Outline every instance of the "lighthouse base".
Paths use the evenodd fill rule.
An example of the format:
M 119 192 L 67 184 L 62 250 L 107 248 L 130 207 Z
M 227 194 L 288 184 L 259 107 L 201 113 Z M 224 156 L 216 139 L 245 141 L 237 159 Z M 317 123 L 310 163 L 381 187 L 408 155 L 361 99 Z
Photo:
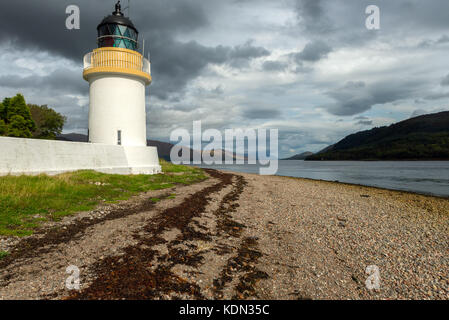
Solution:
M 158 155 L 156 147 L 136 146 L 131 147 L 125 146 L 61 141 L 0 137 L 0 175 L 39 174 L 43 173 L 50 174 L 56 174 L 64 172 L 82 170 L 93 170 L 106 173 L 115 174 L 156 174 L 162 172 L 159 162 Z

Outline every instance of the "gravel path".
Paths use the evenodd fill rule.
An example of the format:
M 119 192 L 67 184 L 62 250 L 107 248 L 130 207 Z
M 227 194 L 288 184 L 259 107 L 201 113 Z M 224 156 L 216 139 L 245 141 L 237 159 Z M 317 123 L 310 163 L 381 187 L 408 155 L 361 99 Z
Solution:
M 11 251 L 10 255 L 0 260 L 0 299 L 267 299 L 449 299 L 449 200 L 381 189 L 302 179 L 227 173 L 208 170 L 209 180 L 193 185 L 146 193 L 117 205 L 106 206 L 64 220 L 29 238 L 3 241 L 1 245 Z M 65 289 L 66 269 L 71 264 L 80 268 L 81 291 Z M 370 290 L 366 286 L 366 267 L 375 265 L 380 275 L 379 288 Z M 163 199 L 155 204 L 149 200 L 155 197 Z M 176 192 L 175 199 L 168 196 Z

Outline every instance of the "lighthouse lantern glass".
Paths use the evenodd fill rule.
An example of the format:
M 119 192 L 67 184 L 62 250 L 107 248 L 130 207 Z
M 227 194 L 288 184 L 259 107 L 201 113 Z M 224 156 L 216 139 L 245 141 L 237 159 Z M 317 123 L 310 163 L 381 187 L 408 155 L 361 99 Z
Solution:
M 117 47 L 129 49 L 133 50 L 137 50 L 137 32 L 131 28 L 126 26 L 114 24 L 105 24 L 98 29 L 98 43 L 99 47 Z

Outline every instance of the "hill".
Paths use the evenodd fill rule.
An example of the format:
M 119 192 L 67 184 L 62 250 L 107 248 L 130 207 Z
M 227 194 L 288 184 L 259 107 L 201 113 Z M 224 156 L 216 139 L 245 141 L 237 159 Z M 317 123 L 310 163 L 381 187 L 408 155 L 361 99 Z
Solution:
M 294 155 L 294 156 L 288 158 L 282 159 L 280 160 L 303 160 L 309 156 L 313 155 L 313 153 L 311 152 L 302 152 L 304 153 Z
M 56 140 L 66 141 L 83 142 L 87 142 L 87 135 L 75 133 L 70 133 L 68 134 L 60 134 L 56 136 Z
M 170 151 L 173 146 L 174 145 L 170 143 L 153 140 L 147 140 L 147 145 L 149 146 L 153 146 L 157 147 L 159 157 L 162 158 L 167 161 L 170 161 Z
M 379 127 L 349 135 L 335 144 L 326 148 L 319 152 L 306 158 L 306 160 L 449 160 L 449 111 L 419 116 L 396 123 L 389 126 Z

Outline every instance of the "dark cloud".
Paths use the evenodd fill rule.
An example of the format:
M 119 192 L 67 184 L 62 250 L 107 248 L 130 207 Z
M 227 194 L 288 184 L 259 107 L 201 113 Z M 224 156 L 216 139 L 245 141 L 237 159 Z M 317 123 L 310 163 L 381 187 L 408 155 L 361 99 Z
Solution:
M 44 50 L 81 62 L 82 56 L 96 46 L 96 28 L 103 18 L 114 10 L 115 1 L 85 0 L 79 0 L 75 2 L 68 0 L 46 0 L 38 1 L 16 0 L 8 3 L 8 10 L 0 10 L 0 17 L 2 24 L 0 31 L 0 39 L 14 39 L 18 46 L 29 48 L 33 47 Z M 195 1 L 170 0 L 170 2 L 153 0 L 134 0 L 130 3 L 135 10 L 131 11 L 131 18 L 140 32 L 140 38 L 146 37 L 150 44 L 154 35 L 163 35 L 171 39 L 180 32 L 188 32 L 209 25 L 201 5 Z M 68 16 L 65 12 L 67 6 L 75 4 L 80 7 L 81 26 L 79 30 L 68 30 L 65 26 L 65 21 Z
M 267 60 L 269 61 L 265 61 L 262 66 L 263 70 L 268 71 L 284 71 L 288 66 L 288 64 L 284 62 L 279 61 Z
M 366 86 L 365 82 L 361 81 L 347 81 L 343 88 L 346 89 L 357 89 L 364 88 Z
M 253 47 L 249 41 L 242 46 L 230 47 L 219 46 L 215 47 L 206 47 L 194 41 L 184 43 L 160 37 L 153 39 L 152 50 L 152 69 L 153 83 L 151 89 L 153 94 L 162 99 L 167 99 L 170 95 L 181 91 L 189 81 L 199 76 L 202 70 L 209 64 L 220 64 L 227 63 L 233 67 L 238 68 L 242 68 L 246 67 L 251 59 L 267 55 L 270 53 L 262 47 Z M 155 55 L 164 58 L 160 60 L 156 60 Z
M 332 50 L 332 49 L 329 45 L 324 42 L 320 40 L 319 40 L 308 43 L 303 50 L 295 55 L 295 58 L 297 62 L 304 61 L 311 62 L 315 62 L 321 60 L 321 59 L 326 57 Z
M 217 95 L 222 95 L 224 92 L 224 90 L 222 86 L 220 85 L 218 86 L 214 89 L 210 91 L 212 94 Z
M 305 31 L 315 34 L 329 33 L 333 28 L 331 21 L 326 14 L 326 2 L 321 0 L 296 0 L 296 4 L 295 8 L 297 12 L 298 19 Z
M 373 123 L 373 121 L 371 120 L 359 120 L 356 124 L 367 126 L 371 126 Z
M 236 68 L 246 67 L 251 59 L 267 55 L 269 51 L 264 48 L 253 46 L 250 42 L 234 47 L 207 47 L 194 41 L 182 42 L 176 39 L 177 35 L 207 27 L 209 22 L 201 2 L 191 0 L 151 1 L 133 0 L 131 4 L 131 18 L 138 29 L 140 39 L 146 38 L 145 46 L 146 51 L 150 50 L 151 54 L 153 79 L 152 94 L 162 99 L 167 99 L 172 94 L 180 94 L 190 80 L 196 78 L 209 63 L 227 63 Z M 65 26 L 65 20 L 68 16 L 65 12 L 66 7 L 74 2 L 70 1 L 51 0 L 41 1 L 15 0 L 8 4 L 8 10 L 0 10 L 0 20 L 2 24 L 0 31 L 0 41 L 12 41 L 16 47 L 42 50 L 71 59 L 81 65 L 83 55 L 96 47 L 96 26 L 101 22 L 102 18 L 113 11 L 115 1 L 109 1 L 107 6 L 104 1 L 81 0 L 76 3 L 80 8 L 81 24 L 80 30 L 67 30 Z M 21 14 L 10 14 L 12 12 Z
M 295 0 L 295 9 L 298 20 L 298 26 L 308 40 L 321 40 L 326 42 L 334 49 L 349 47 L 359 47 L 380 38 L 387 44 L 395 37 L 400 39 L 413 33 L 412 37 L 417 38 L 424 36 L 432 35 L 433 39 L 428 39 L 420 42 L 418 47 L 423 48 L 444 45 L 449 42 L 447 33 L 449 26 L 449 21 L 446 14 L 449 10 L 449 1 L 443 0 L 423 1 L 413 0 L 377 1 L 377 3 L 370 0 L 334 0 L 330 1 L 320 0 Z M 380 8 L 381 18 L 380 32 L 374 32 L 365 28 L 365 21 L 367 17 L 365 10 L 367 6 L 375 4 Z M 435 33 L 439 37 L 434 37 Z
M 278 118 L 281 114 L 281 113 L 278 109 L 272 108 L 246 108 L 242 111 L 242 115 L 244 118 L 251 119 L 269 119 Z
M 419 80 L 413 81 L 405 81 L 401 82 L 394 80 L 384 81 L 368 85 L 363 82 L 348 82 L 342 87 L 326 93 L 330 97 L 337 101 L 336 102 L 325 106 L 328 112 L 335 115 L 342 116 L 348 116 L 358 114 L 366 111 L 370 109 L 375 105 L 395 102 L 402 99 L 412 98 L 417 90 L 422 84 Z
M 88 84 L 82 78 L 80 73 L 73 72 L 73 70 L 63 69 L 57 69 L 57 70 L 45 76 L 40 76 L 34 75 L 23 77 L 15 75 L 6 75 L 0 76 L 0 87 L 12 88 L 29 89 L 36 91 L 49 90 L 49 91 L 56 90 L 59 94 L 64 93 L 85 95 L 88 91 Z
M 443 86 L 449 86 L 449 74 L 444 78 L 442 79 L 441 84 Z
M 439 99 L 449 98 L 449 92 L 442 92 L 440 93 L 433 93 L 428 95 L 423 98 L 426 100 L 441 100 Z
M 196 78 L 209 63 L 222 63 L 226 62 L 230 49 L 220 46 L 213 48 L 203 46 L 194 41 L 183 43 L 170 39 L 165 38 L 161 36 L 153 39 L 151 49 L 151 55 L 153 83 L 151 87 L 151 93 L 162 99 L 167 99 L 170 94 L 181 91 L 190 80 Z
M 223 86 L 219 85 L 212 89 L 208 88 L 198 87 L 193 89 L 192 93 L 196 96 L 200 98 L 217 98 L 223 95 L 225 91 L 224 90 Z
M 362 32 L 368 35 L 374 33 L 366 31 L 365 24 L 365 20 L 367 16 L 365 12 L 366 7 L 370 5 L 376 5 L 380 8 L 381 16 L 381 30 L 385 28 L 389 32 L 401 32 L 404 30 L 417 30 L 421 31 L 426 30 L 432 31 L 445 30 L 449 27 L 449 21 L 446 14 L 449 10 L 449 2 L 445 0 L 422 1 L 416 0 L 400 0 L 390 1 L 382 0 L 378 1 L 366 0 L 295 0 L 295 7 L 300 27 L 312 35 L 321 35 L 332 34 L 332 37 L 338 36 L 339 38 L 345 34 L 353 35 L 353 32 Z
M 438 44 L 442 44 L 447 43 L 449 42 L 449 36 L 445 35 L 444 35 L 440 37 L 437 41 Z
M 261 47 L 252 46 L 250 41 L 241 46 L 231 47 L 220 46 L 212 47 L 204 46 L 195 41 L 185 43 L 174 40 L 161 34 L 152 38 L 150 50 L 151 50 L 152 73 L 153 81 L 151 88 L 151 93 L 161 99 L 167 99 L 173 94 L 180 93 L 189 81 L 199 76 L 206 66 L 210 64 L 222 64 L 226 63 L 235 68 L 246 68 L 252 59 L 268 55 L 269 51 Z
M 421 48 L 428 48 L 436 46 L 443 45 L 449 42 L 449 37 L 446 35 L 444 35 L 437 39 L 438 40 L 428 39 L 424 40 L 418 44 L 418 47 Z
M 229 55 L 228 59 L 231 66 L 237 68 L 244 68 L 248 66 L 250 60 L 252 59 L 270 55 L 269 51 L 262 47 L 258 47 L 252 46 L 252 41 L 247 41 L 244 45 L 240 45 L 235 47 L 229 51 Z

